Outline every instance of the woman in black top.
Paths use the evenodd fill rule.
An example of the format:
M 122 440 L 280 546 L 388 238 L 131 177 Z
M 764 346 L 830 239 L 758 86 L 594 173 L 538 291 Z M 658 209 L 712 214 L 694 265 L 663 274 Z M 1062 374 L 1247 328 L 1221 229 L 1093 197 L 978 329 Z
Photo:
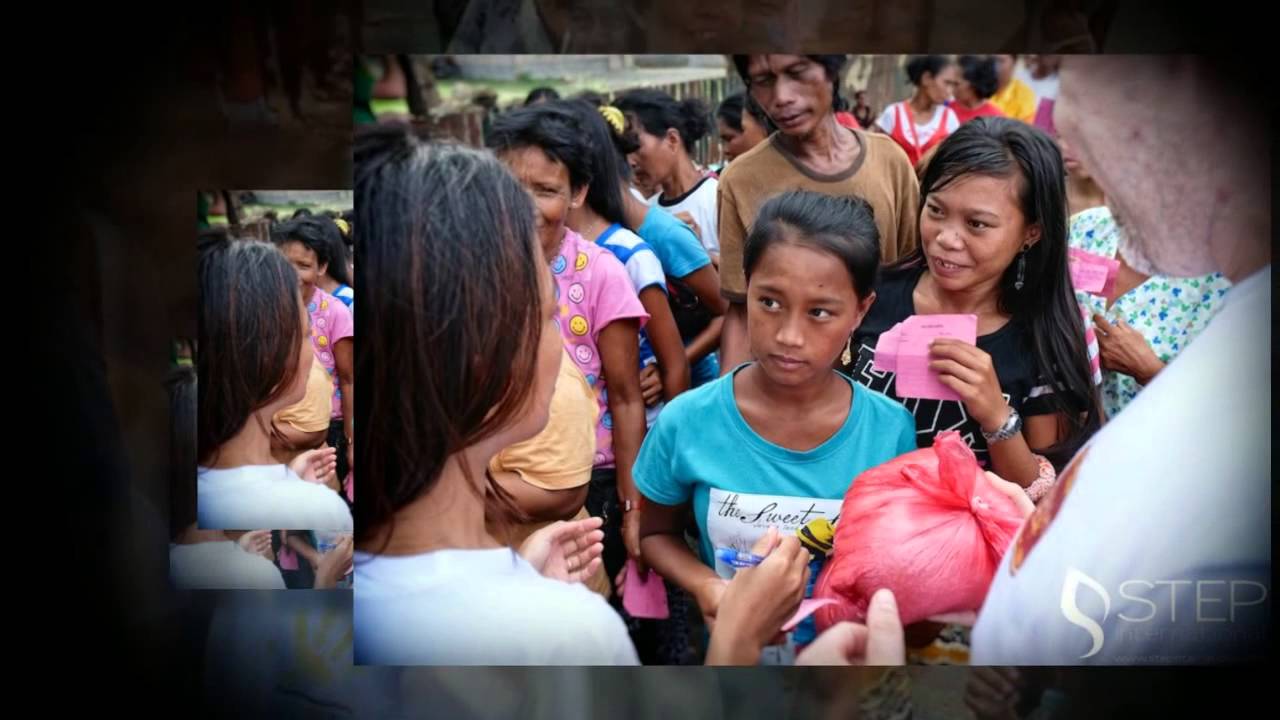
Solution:
M 1040 454 L 1059 469 L 1100 424 L 1100 409 L 1088 362 L 1082 320 L 1073 298 L 1067 267 L 1067 228 L 1063 162 L 1057 146 L 1041 131 L 1011 119 L 982 117 L 963 126 L 941 144 L 922 181 L 919 250 L 884 270 L 876 287 L 877 300 L 853 337 L 846 369 L 858 382 L 900 400 L 916 417 L 918 447 L 930 447 L 937 432 L 958 429 L 985 467 L 1026 488 L 1041 475 Z M 977 347 L 946 339 L 934 341 L 930 366 L 964 402 L 898 397 L 893 374 L 874 367 L 874 349 L 880 334 L 912 314 L 965 313 L 978 315 Z

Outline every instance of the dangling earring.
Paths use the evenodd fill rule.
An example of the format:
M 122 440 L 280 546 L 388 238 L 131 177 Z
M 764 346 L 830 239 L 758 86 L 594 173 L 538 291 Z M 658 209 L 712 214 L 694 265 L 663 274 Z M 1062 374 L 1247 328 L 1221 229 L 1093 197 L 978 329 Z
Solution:
M 844 350 L 841 356 L 841 361 L 844 366 L 849 366 L 852 360 L 851 349 L 851 345 L 852 335 L 847 340 Z
M 1016 279 L 1014 285 L 1016 291 L 1020 291 L 1024 285 L 1024 281 L 1026 258 L 1026 253 L 1030 246 L 1029 244 L 1024 246 L 1019 255 L 1016 275 Z

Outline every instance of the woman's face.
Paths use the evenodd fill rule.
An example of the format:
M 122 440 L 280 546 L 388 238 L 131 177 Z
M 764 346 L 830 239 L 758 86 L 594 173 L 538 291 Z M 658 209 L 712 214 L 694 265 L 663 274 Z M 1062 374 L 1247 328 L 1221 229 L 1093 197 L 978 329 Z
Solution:
M 933 104 L 942 104 L 952 99 L 960 80 L 959 68 L 953 63 L 942 68 L 937 74 L 925 73 L 921 80 L 921 88 Z
M 971 83 L 960 73 L 956 82 L 954 99 L 958 102 L 967 105 L 972 105 L 978 103 L 978 98 Z
M 1025 244 L 1039 241 L 1038 227 L 1028 227 L 1018 201 L 1017 187 L 1018 179 L 968 175 L 954 181 L 943 189 L 928 194 L 919 221 L 922 246 L 931 275 L 938 286 L 953 292 L 970 291 L 988 286 L 998 287 L 999 280 Z
M 808 245 L 787 242 L 774 244 L 764 250 L 749 279 L 747 305 L 750 346 L 764 373 L 773 383 L 784 386 L 799 386 L 824 378 L 874 300 L 874 292 L 865 300 L 859 301 L 849 273 L 843 263 L 828 251 Z
M 500 152 L 499 157 L 532 196 L 536 207 L 536 228 L 540 246 L 545 258 L 553 256 L 563 240 L 566 220 L 571 209 L 581 205 L 586 193 L 585 186 L 575 193 L 571 188 L 568 168 L 562 163 L 550 157 L 540 147 L 519 147 Z
M 298 273 L 299 284 L 304 302 L 310 302 L 317 283 L 322 275 L 327 272 L 327 264 L 321 264 L 316 253 L 305 244 L 299 241 L 289 241 L 284 243 L 282 249 L 285 255 Z
M 635 129 L 640 145 L 639 149 L 628 155 L 628 160 L 639 184 L 650 187 L 660 186 L 674 174 L 681 142 L 676 131 L 670 128 L 662 135 L 651 134 L 632 113 L 628 118 L 628 123 Z
M 741 119 L 743 128 L 741 131 L 736 130 L 725 123 L 723 118 L 717 118 L 717 126 L 722 146 L 722 151 L 727 161 L 731 161 L 754 147 L 767 138 L 764 128 L 759 125 L 749 113 L 744 112 Z
M 1013 76 L 1016 62 L 1015 56 L 1011 55 L 996 55 L 997 80 L 999 88 L 1003 88 L 1009 83 Z

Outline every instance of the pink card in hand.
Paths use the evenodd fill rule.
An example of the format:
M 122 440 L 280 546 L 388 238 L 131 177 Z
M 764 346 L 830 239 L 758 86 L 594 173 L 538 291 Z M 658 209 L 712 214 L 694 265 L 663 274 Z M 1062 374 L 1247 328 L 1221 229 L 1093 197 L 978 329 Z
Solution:
M 1118 272 L 1120 263 L 1116 260 L 1106 259 L 1108 264 L 1108 271 L 1107 278 L 1101 292 L 1104 297 L 1112 297 L 1114 293 L 1115 284 L 1118 276 Z
M 970 314 L 932 314 L 909 316 L 903 323 L 897 366 L 896 391 L 899 397 L 960 401 L 958 394 L 940 381 L 937 374 L 928 367 L 931 360 L 930 343 L 937 338 L 953 338 L 972 345 L 976 343 L 976 330 L 977 316 Z
M 898 323 L 880 335 L 878 339 L 874 350 L 875 354 L 873 361 L 874 368 L 879 371 L 886 372 L 897 372 L 897 357 L 902 323 Z
M 1092 294 L 1106 294 L 1109 286 L 1113 287 L 1119 264 L 1117 260 L 1072 248 L 1069 252 L 1069 271 L 1074 289 L 1079 290 Z
M 297 556 L 293 550 L 286 546 L 282 546 L 278 553 L 279 567 L 283 570 L 298 570 L 298 560 Z
M 650 619 L 664 619 L 669 617 L 666 588 L 664 581 L 658 573 L 650 570 L 642 577 L 636 567 L 633 559 L 628 559 L 623 594 L 623 606 L 632 617 Z
M 829 598 L 824 598 L 820 599 L 808 599 L 802 600 L 798 609 L 782 627 L 781 630 L 788 633 L 807 617 L 817 610 L 825 605 L 837 602 L 833 599 Z

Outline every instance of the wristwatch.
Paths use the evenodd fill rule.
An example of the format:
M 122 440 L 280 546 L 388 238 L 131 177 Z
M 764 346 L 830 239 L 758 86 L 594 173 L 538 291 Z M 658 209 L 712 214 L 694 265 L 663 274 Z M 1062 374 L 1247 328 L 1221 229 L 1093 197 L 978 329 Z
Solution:
M 980 430 L 988 445 L 1010 439 L 1020 432 L 1022 425 L 1022 419 L 1015 409 L 1009 406 L 1009 414 L 1001 426 L 993 432 L 988 433 L 986 430 Z

